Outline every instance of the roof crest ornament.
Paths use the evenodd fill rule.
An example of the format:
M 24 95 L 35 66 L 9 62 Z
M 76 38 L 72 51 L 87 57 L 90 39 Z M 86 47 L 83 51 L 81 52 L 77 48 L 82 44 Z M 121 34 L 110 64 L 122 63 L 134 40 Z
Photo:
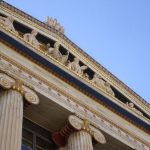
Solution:
M 53 18 L 48 16 L 47 19 L 46 24 L 55 29 L 62 33 L 64 33 L 64 27 L 60 25 L 60 23 L 56 20 L 58 19 L 53 19 Z

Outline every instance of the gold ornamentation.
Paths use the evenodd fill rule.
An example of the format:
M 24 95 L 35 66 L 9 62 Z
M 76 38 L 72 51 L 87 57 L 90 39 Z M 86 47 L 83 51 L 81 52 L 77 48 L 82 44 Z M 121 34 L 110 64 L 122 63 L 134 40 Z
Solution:
M 56 62 L 60 64 L 61 66 L 66 67 L 66 66 L 68 67 L 67 69 L 71 71 L 77 75 L 79 77 L 85 80 L 92 85 L 106 94 L 112 97 L 115 97 L 115 95 L 109 83 L 104 81 L 101 77 L 101 79 L 98 77 L 99 75 L 95 73 L 92 80 L 90 81 L 87 73 L 84 73 L 84 72 L 88 67 L 86 65 L 80 66 L 79 63 L 79 59 L 75 57 L 73 62 L 71 62 L 68 60 L 69 52 L 67 52 L 67 55 L 62 55 L 59 50 L 60 45 L 57 41 L 56 43 L 55 41 L 54 48 L 48 48 L 48 53 L 47 53 L 40 49 L 40 44 L 35 37 L 37 35 L 37 31 L 33 30 L 32 30 L 31 34 L 29 33 L 24 34 L 24 38 L 25 42 L 34 48 L 35 48 L 40 52 L 46 56 L 53 60 L 51 57 L 51 56 L 55 58 L 53 59 L 56 59 Z M 95 79 L 95 75 L 97 75 L 97 79 Z M 20 38 L 20 37 L 16 35 L 13 36 L 16 36 Z M 103 80 L 103 84 L 102 82 Z
M 13 89 L 21 93 L 22 94 L 24 94 L 24 91 L 22 87 L 23 83 L 21 80 L 16 80 L 12 87 L 12 89 Z
M 32 18 L 28 15 L 14 8 L 3 1 L 0 6 L 2 10 L 6 12 L 6 13 L 13 14 L 16 18 L 20 19 L 25 22 L 31 25 L 44 32 L 46 34 L 44 35 L 49 35 L 55 39 L 59 40 L 64 45 L 73 52 L 76 56 L 81 57 L 84 62 L 88 62 L 89 65 L 90 63 L 90 68 L 94 68 L 92 69 L 97 71 L 95 72 L 102 74 L 102 76 L 106 79 L 111 82 L 111 84 L 124 94 L 130 99 L 131 99 L 139 105 L 141 106 L 142 103 L 143 109 L 149 110 L 148 109 L 150 106 L 147 102 L 138 95 L 122 82 L 116 78 L 116 77 L 111 74 L 103 67 L 99 64 L 97 63 L 87 55 L 80 49 L 69 40 L 65 39 L 67 38 L 63 36 L 61 36 L 56 32 L 49 28 L 44 26 L 42 22 L 35 20 L 37 19 Z M 140 103 L 139 101 L 140 99 Z
M 39 99 L 35 92 L 29 88 L 22 84 L 24 83 L 20 80 L 15 80 L 9 76 L 4 73 L 0 73 L 0 84 L 3 88 L 8 89 L 12 89 L 17 91 L 21 93 L 28 102 L 33 104 L 37 104 L 39 103 Z
M 107 84 L 106 82 L 106 86 L 99 86 L 97 83 L 99 82 L 92 82 L 92 81 L 94 78 L 90 81 L 89 79 L 89 75 L 86 73 L 83 72 L 89 67 L 85 65 L 80 66 L 79 63 L 79 59 L 75 57 L 73 62 L 71 62 L 68 60 L 69 52 L 68 50 L 66 55 L 62 55 L 59 50 L 60 45 L 57 41 L 56 43 L 55 41 L 54 48 L 49 47 L 50 46 L 49 44 L 47 45 L 48 49 L 48 53 L 42 50 L 41 50 L 40 46 L 42 46 L 42 44 L 40 44 L 36 38 L 36 36 L 38 32 L 36 30 L 32 30 L 32 31 L 33 32 L 24 34 L 23 38 L 17 34 L 17 36 L 14 32 L 10 31 L 13 35 L 17 37 L 21 40 L 22 40 L 27 44 L 31 46 L 32 48 L 36 48 L 38 51 L 51 59 L 55 61 L 60 65 L 67 69 L 67 70 L 71 71 L 76 74 L 76 75 L 82 79 L 87 80 L 85 81 L 89 83 L 98 89 L 103 91 L 105 94 L 109 94 L 109 96 L 115 96 L 113 90 L 111 88 L 109 83 Z M 6 29 L 8 28 L 4 27 L 5 30 L 8 30 Z M 52 55 L 51 53 L 52 51 Z
M 107 131 L 109 129 L 109 131 L 114 133 L 115 134 L 117 133 L 113 131 L 115 130 L 112 130 L 112 126 L 115 128 L 119 128 L 120 130 L 120 126 L 119 124 L 115 124 L 110 120 L 106 119 L 106 117 L 105 117 L 96 110 L 91 109 L 90 107 L 85 104 L 81 103 L 81 101 L 80 101 L 74 97 L 68 95 L 68 93 L 67 93 L 61 89 L 52 84 L 48 82 L 49 81 L 45 79 L 34 73 L 27 68 L 23 66 L 22 65 L 17 63 L 15 60 L 11 60 L 8 56 L 5 56 L 1 51 L 0 53 L 1 55 L 0 60 L 8 61 L 6 62 L 12 64 L 18 68 L 19 68 L 28 74 L 30 79 L 35 78 L 40 81 L 41 81 L 46 85 L 52 89 L 53 89 L 59 92 L 63 95 L 67 97 L 69 102 L 72 100 L 73 102 L 77 103 L 81 106 L 89 110 L 95 115 L 97 119 L 92 121 L 94 124 L 95 125 L 99 128 L 100 128 L 99 124 L 102 122 L 97 121 L 102 118 L 103 119 L 104 119 L 107 124 L 106 125 L 103 121 L 103 124 L 106 128 Z M 128 135 L 131 139 L 131 137 L 137 139 L 139 141 L 141 141 L 141 139 L 138 137 L 134 135 L 132 135 L 134 134 L 126 129 L 122 128 L 121 127 L 122 132 L 126 133 L 126 135 Z M 143 142 L 145 145 L 149 145 L 148 143 L 142 140 L 142 144 Z M 76 114 L 76 115 L 82 118 L 84 116 L 82 116 L 83 114 L 80 116 L 80 114 Z M 111 125 L 111 129 L 107 128 L 109 123 Z M 7 66 L 6 68 L 1 69 L 6 72 L 6 71 Z M 82 113 L 80 111 L 80 109 L 78 113 Z M 95 102 L 96 105 L 99 104 Z M 120 141 L 123 141 L 123 137 L 122 140 Z M 5 65 L 7 65 L 6 63 Z M 126 140 L 128 140 L 127 138 Z
M 89 124 L 91 123 L 87 120 L 86 119 L 82 120 L 76 116 L 74 115 L 70 115 L 68 119 L 70 124 L 71 124 L 72 127 L 76 130 L 83 130 L 87 132 L 94 138 L 96 142 L 98 142 L 102 144 L 105 144 L 106 142 L 106 140 L 104 136 L 101 132 L 102 131 L 100 131 L 93 126 Z
M 87 132 L 91 134 L 93 134 L 93 133 L 90 127 L 90 122 L 89 121 L 85 119 L 84 121 L 83 119 L 82 129 Z

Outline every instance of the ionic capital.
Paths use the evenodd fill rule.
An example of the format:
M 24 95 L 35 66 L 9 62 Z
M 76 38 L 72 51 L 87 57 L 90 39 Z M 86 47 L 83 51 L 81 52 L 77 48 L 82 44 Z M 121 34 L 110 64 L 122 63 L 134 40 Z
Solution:
M 17 91 L 23 95 L 26 101 L 32 104 L 37 104 L 39 103 L 39 99 L 37 95 L 33 90 L 26 86 L 25 86 L 21 80 L 16 80 L 4 73 L 0 73 L 0 86 L 4 88 L 5 89 L 12 89 Z
M 74 115 L 70 115 L 68 118 L 68 120 L 67 124 L 63 127 L 61 128 L 59 132 L 55 132 L 52 136 L 53 140 L 54 141 L 56 145 L 60 146 L 64 146 L 66 143 L 68 137 L 73 133 L 79 131 L 84 131 L 90 134 L 93 140 L 97 142 L 98 143 L 105 144 L 106 142 L 106 140 L 102 132 L 98 129 L 91 125 L 90 126 L 90 122 L 87 120 L 83 120 Z
M 83 130 L 89 133 L 95 141 L 99 143 L 104 144 L 106 143 L 106 140 L 104 136 L 101 131 L 94 127 L 95 126 L 90 125 L 90 122 L 87 120 L 83 120 L 74 115 L 70 115 L 69 118 L 69 122 L 72 127 L 76 130 L 78 131 Z

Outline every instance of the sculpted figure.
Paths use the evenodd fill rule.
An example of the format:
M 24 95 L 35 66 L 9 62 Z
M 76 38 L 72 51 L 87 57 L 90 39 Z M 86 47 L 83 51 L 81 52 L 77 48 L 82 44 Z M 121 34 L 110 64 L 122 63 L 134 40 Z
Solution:
M 107 82 L 105 82 L 105 87 L 107 92 L 112 95 L 115 96 L 115 95 L 111 87 L 110 88 L 110 84 Z
M 0 23 L 7 27 L 8 29 L 16 33 L 17 35 L 18 33 L 15 29 L 13 23 L 14 20 L 12 16 L 4 17 L 0 16 Z
M 81 75 L 83 75 L 84 71 L 84 69 L 85 71 L 88 67 L 84 65 L 82 66 L 79 65 L 79 59 L 78 58 L 74 58 L 73 62 L 69 62 L 67 66 L 68 66 L 68 68 L 72 70 Z
M 105 81 L 101 78 L 103 77 L 101 77 L 97 74 L 95 73 L 92 80 L 91 81 L 96 84 L 96 85 L 100 87 L 105 88 Z
M 49 47 L 48 50 L 48 54 L 49 54 L 54 58 L 58 60 L 62 57 L 62 55 L 59 50 L 60 44 L 57 42 L 55 42 L 54 45 L 54 47 Z
M 83 76 L 87 79 L 89 79 L 89 75 L 86 73 L 84 73 Z
M 57 19 L 53 19 L 52 17 L 47 17 L 47 22 L 46 23 L 50 26 L 54 28 L 62 33 L 64 33 L 64 27 L 59 24 L 61 23 L 58 23 Z
M 57 60 L 60 61 L 62 64 L 67 65 L 69 55 L 69 51 L 68 50 L 66 55 L 63 55 Z
M 55 42 L 54 47 L 50 47 L 50 44 L 47 44 L 47 50 L 48 54 L 49 54 L 54 58 L 63 64 L 66 65 L 68 60 L 69 55 L 69 51 L 68 50 L 66 55 L 62 55 L 60 51 L 59 50 L 60 44 L 57 42 Z
M 40 44 L 38 40 L 36 38 L 36 34 L 37 36 L 38 32 L 34 30 L 32 30 L 31 33 L 27 33 L 23 35 L 24 40 L 28 41 L 29 42 L 38 48 L 40 48 Z
M 134 111 L 140 115 L 144 116 L 142 115 L 144 114 L 135 108 L 133 103 L 131 102 L 127 103 L 129 102 L 126 102 L 126 105 L 132 109 Z

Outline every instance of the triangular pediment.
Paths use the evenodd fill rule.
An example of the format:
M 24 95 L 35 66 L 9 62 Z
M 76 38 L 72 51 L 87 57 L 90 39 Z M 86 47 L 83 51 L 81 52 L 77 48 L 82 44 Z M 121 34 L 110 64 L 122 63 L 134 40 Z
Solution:
M 131 115 L 135 116 L 135 123 L 137 118 L 145 123 L 143 125 L 141 121 L 140 126 L 145 125 L 146 130 L 150 129 L 150 127 L 148 123 L 150 119 L 150 105 L 143 99 L 117 78 L 112 74 L 108 70 L 98 63 L 81 49 L 75 44 L 71 41 L 65 36 L 64 31 L 61 30 L 61 26 L 57 27 L 40 21 L 32 17 L 17 9 L 2 1 L 0 6 L 1 8 L 0 12 L 1 30 L 1 36 L 6 38 L 5 42 L 12 41 L 10 42 L 14 47 L 16 43 L 20 46 L 20 50 L 23 49 L 25 50 L 19 53 L 23 54 L 28 55 L 35 61 L 40 64 L 40 63 L 47 68 L 49 67 L 54 73 L 58 74 L 58 77 L 62 78 L 68 82 L 71 85 L 83 92 L 87 95 L 107 106 L 115 112 L 123 113 L 129 117 L 131 113 Z

